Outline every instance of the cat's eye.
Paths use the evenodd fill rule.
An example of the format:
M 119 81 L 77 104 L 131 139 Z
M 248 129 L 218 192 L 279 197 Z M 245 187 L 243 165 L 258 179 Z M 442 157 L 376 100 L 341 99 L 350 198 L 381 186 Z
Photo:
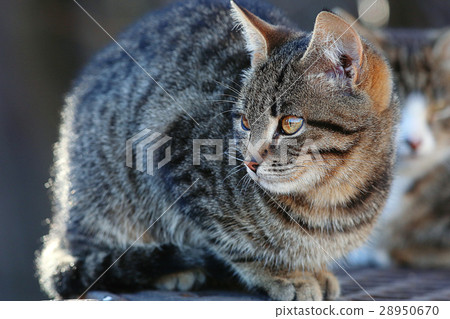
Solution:
M 241 125 L 243 129 L 243 130 L 248 131 L 250 130 L 250 125 L 248 119 L 244 116 L 246 115 L 242 115 L 241 120 Z
M 293 135 L 297 133 L 302 127 L 304 122 L 304 119 L 300 117 L 292 116 L 287 116 L 283 118 L 282 117 L 281 123 L 282 133 L 286 135 Z

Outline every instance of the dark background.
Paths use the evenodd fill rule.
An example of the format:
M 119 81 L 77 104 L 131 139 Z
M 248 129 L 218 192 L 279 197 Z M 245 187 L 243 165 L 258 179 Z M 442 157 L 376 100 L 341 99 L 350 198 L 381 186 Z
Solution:
M 42 237 L 48 230 L 47 222 L 51 214 L 47 191 L 45 185 L 49 177 L 49 171 L 52 161 L 52 146 L 57 141 L 59 117 L 64 95 L 69 90 L 71 82 L 83 64 L 99 49 L 112 41 L 72 0 L 30 0 L 26 1 L 2 1 L 0 5 L 0 300 L 35 300 L 44 299 L 34 275 L 34 253 L 40 246 Z M 440 27 L 450 25 L 450 0 L 390 0 L 390 27 Z M 148 11 L 160 7 L 169 2 L 162 0 L 140 0 L 122 1 L 106 0 L 84 1 L 78 1 L 111 35 L 116 36 L 120 30 Z M 357 16 L 357 0 L 279 0 L 271 2 L 283 9 L 304 30 L 312 30 L 315 15 L 322 9 L 340 6 Z M 372 14 L 370 9 L 366 14 Z

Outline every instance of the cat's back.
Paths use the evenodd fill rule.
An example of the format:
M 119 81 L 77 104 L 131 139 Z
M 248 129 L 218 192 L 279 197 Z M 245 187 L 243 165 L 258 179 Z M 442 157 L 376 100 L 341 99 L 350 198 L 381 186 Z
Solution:
M 112 43 L 93 58 L 75 82 L 74 87 L 68 97 L 64 118 L 66 123 L 76 118 L 76 122 L 100 128 L 102 124 L 112 120 L 109 126 L 119 126 L 115 113 L 120 112 L 120 122 L 126 121 L 128 128 L 126 136 L 142 128 L 138 122 L 147 122 L 149 129 L 160 129 L 166 127 L 175 115 L 191 120 L 205 115 L 205 102 L 221 99 L 232 82 L 238 82 L 243 68 L 249 68 L 249 60 L 241 34 L 233 26 L 235 25 L 230 15 L 230 2 L 226 0 L 190 0 L 175 3 L 166 8 L 146 15 L 115 39 Z M 280 11 L 263 2 L 246 0 L 241 3 L 266 20 L 275 24 L 291 25 Z M 162 111 L 172 117 L 154 115 Z
M 231 59 L 243 60 L 248 63 L 247 55 L 241 34 L 234 28 L 235 24 L 230 15 L 230 0 L 188 0 L 175 3 L 166 8 L 147 14 L 115 39 L 110 45 L 95 56 L 84 70 L 76 83 L 76 88 L 82 82 L 101 73 L 105 73 L 118 76 L 117 71 L 138 73 L 148 79 L 148 82 L 157 82 L 162 84 L 167 81 L 168 89 L 178 89 L 191 84 L 188 80 L 203 81 L 197 75 L 220 77 L 220 70 L 226 70 L 236 66 Z M 262 1 L 246 0 L 241 2 L 265 19 L 275 24 L 292 25 L 279 10 Z M 177 83 L 172 83 L 168 80 L 176 80 Z M 242 70 L 233 69 L 234 72 Z

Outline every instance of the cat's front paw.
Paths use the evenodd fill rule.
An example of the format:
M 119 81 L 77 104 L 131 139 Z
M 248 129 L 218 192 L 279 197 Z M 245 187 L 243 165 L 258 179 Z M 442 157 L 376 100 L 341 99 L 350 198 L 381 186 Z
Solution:
M 296 290 L 296 296 L 295 300 L 310 301 L 319 301 L 323 300 L 323 296 L 321 288 L 318 281 L 312 276 L 308 274 L 304 274 L 295 278 L 293 283 Z
M 174 290 L 181 291 L 186 291 L 191 290 L 197 288 L 201 286 L 205 283 L 206 279 L 205 275 L 202 270 L 194 269 L 196 270 L 191 270 L 172 274 L 164 276 L 160 278 L 156 281 L 154 285 L 157 289 L 161 290 L 165 290 L 174 291 Z
M 274 300 L 290 301 L 294 300 L 299 301 L 318 301 L 323 300 L 323 296 L 321 288 L 317 279 L 313 276 L 307 273 L 298 272 L 295 276 L 288 278 L 274 278 L 273 282 L 267 286 L 267 292 L 270 298 Z
M 327 271 L 322 271 L 315 274 L 316 277 L 321 289 L 324 301 L 325 300 L 336 300 L 340 295 L 340 285 L 338 279 L 331 273 Z

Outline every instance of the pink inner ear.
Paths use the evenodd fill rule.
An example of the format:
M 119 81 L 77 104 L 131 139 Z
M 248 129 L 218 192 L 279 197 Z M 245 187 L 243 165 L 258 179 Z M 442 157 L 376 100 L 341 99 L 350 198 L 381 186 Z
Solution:
M 345 72 L 344 68 L 342 66 L 338 65 L 339 66 L 334 67 L 331 69 L 326 71 L 326 75 L 329 77 L 341 78 L 345 78 L 346 75 Z
M 352 61 L 350 57 L 346 55 L 342 55 L 340 58 L 340 64 L 333 66 L 332 69 L 326 71 L 326 75 L 330 77 L 342 78 L 342 79 L 346 78 L 350 79 L 353 78 L 353 74 Z
M 357 83 L 363 58 L 363 46 L 360 38 L 356 31 L 347 23 L 341 18 L 329 12 L 321 12 L 317 17 L 311 42 L 305 56 L 309 54 L 317 54 L 317 52 L 323 52 L 324 58 L 328 59 L 319 64 L 317 68 L 325 71 L 326 75 L 332 77 L 339 79 L 350 79 Z
M 340 58 L 340 60 L 342 67 L 344 70 L 347 76 L 348 77 L 350 78 L 354 75 L 351 73 L 352 69 L 353 62 L 351 57 L 347 55 L 342 55 Z

